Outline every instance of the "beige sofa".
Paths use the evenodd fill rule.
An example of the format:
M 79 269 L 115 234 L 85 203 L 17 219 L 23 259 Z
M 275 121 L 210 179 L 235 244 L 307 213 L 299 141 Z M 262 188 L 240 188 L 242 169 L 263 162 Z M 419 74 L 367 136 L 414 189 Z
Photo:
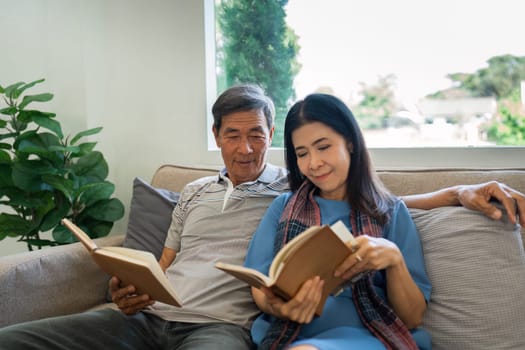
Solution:
M 79 312 L 100 306 L 106 303 L 107 276 L 101 272 L 88 256 L 84 248 L 78 243 L 30 252 L 0 257 L 0 327 L 24 321 Z M 441 301 L 437 299 L 443 292 L 446 298 L 458 299 L 465 298 L 468 304 L 473 297 L 467 292 L 455 292 L 454 287 L 442 282 L 453 272 L 454 268 L 443 267 L 446 271 L 432 271 L 442 262 L 458 261 L 460 267 L 469 262 L 461 261 L 468 254 L 476 253 L 476 249 L 470 249 L 470 242 L 479 242 L 477 238 L 466 238 L 462 244 L 467 244 L 466 254 L 452 252 L 459 243 L 453 242 L 454 238 L 443 238 L 439 241 L 431 241 L 445 231 L 454 231 L 456 227 L 463 227 L 465 222 L 472 222 L 473 213 L 462 211 L 460 207 L 432 211 L 411 211 L 419 229 L 427 235 L 423 240 L 427 268 L 432 274 L 437 306 Z M 491 180 L 499 180 L 525 193 L 525 169 L 507 170 L 424 170 L 402 171 L 379 171 L 380 178 L 393 193 L 400 195 L 432 191 L 449 185 L 485 182 Z M 179 192 L 187 182 L 200 177 L 215 174 L 215 170 L 184 167 L 173 165 L 163 165 L 155 173 L 151 181 L 153 186 Z M 509 247 L 515 251 L 503 253 L 514 257 L 512 275 L 498 284 L 520 283 L 525 278 L 522 267 L 525 260 L 522 246 L 514 243 L 522 241 L 518 230 L 507 222 L 503 222 L 501 227 L 491 227 L 487 234 L 498 243 L 505 234 L 491 234 L 498 230 L 514 232 L 513 241 L 509 241 Z M 447 325 L 434 327 L 433 322 L 443 322 L 444 314 L 425 318 L 425 326 L 429 327 L 435 340 L 434 348 L 467 348 L 463 342 L 456 339 L 458 334 L 449 331 Z M 483 322 L 477 320 L 472 324 L 460 324 L 467 343 L 473 343 L 472 339 L 479 339 L 477 332 L 482 332 Z M 501 320 L 491 316 L 487 329 L 501 327 L 510 328 L 495 336 L 507 338 L 515 332 L 515 327 L 498 323 L 509 322 L 504 314 Z M 124 233 L 116 234 L 97 240 L 98 245 L 121 245 L 124 240 Z M 478 215 L 474 217 L 474 223 L 481 222 L 482 228 L 493 224 L 490 220 Z M 523 329 L 525 322 L 524 316 L 514 315 L 510 322 L 519 322 L 518 329 Z M 437 258 L 433 261 L 436 250 L 438 254 L 450 251 L 453 255 L 445 259 Z M 510 285 L 509 289 L 517 289 L 521 296 L 525 295 L 525 283 L 514 287 Z M 475 314 L 465 315 L 471 312 L 458 310 L 460 314 L 472 318 L 480 318 Z M 514 304 L 505 307 L 525 315 L 524 310 L 517 310 Z M 490 256 L 480 260 L 484 261 L 498 255 L 497 249 Z M 471 283 L 485 283 L 483 277 Z M 448 241 L 452 247 L 434 249 L 436 247 L 445 247 Z M 434 293 L 428 309 L 434 305 Z M 494 280 L 493 276 L 487 275 L 485 280 Z M 436 232 L 426 232 L 431 226 Z M 503 289 L 499 292 L 504 295 L 508 292 Z M 494 336 L 486 333 L 485 338 Z M 457 277 L 462 280 L 461 271 Z M 508 346 L 515 346 L 519 340 Z M 487 344 L 495 340 L 487 339 Z M 495 302 L 493 298 L 486 303 Z M 486 348 L 478 344 L 477 348 Z M 512 302 L 504 298 L 504 302 Z M 503 346 L 490 349 L 507 347 Z

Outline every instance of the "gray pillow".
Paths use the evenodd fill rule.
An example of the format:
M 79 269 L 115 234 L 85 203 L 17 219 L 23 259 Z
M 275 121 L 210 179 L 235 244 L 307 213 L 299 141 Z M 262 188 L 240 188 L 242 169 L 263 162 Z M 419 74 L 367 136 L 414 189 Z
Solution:
M 477 212 L 460 207 L 445 207 L 427 211 L 410 209 L 410 211 L 421 236 L 427 271 L 433 286 L 432 294 L 424 320 L 424 327 L 432 334 L 433 350 L 474 349 L 525 349 L 525 337 L 522 335 L 525 323 L 525 256 L 519 225 L 512 225 L 505 216 L 502 221 L 494 221 Z
M 127 231 L 123 246 L 140 250 L 148 251 L 154 254 L 157 259 L 160 259 L 166 237 L 171 221 L 173 209 L 179 198 L 179 193 L 153 187 L 145 181 L 139 178 L 135 178 L 133 184 L 133 191 L 130 208 Z

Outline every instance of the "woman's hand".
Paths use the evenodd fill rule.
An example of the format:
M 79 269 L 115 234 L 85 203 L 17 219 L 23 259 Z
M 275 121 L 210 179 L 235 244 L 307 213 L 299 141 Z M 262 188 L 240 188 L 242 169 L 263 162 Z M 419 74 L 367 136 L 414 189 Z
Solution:
M 321 299 L 324 283 L 318 276 L 306 281 L 301 287 L 294 298 L 286 302 L 282 299 L 274 294 L 270 289 L 266 288 L 257 289 L 252 287 L 252 293 L 257 304 L 261 310 L 278 318 L 291 320 L 300 323 L 307 323 L 311 322 Z
M 365 235 L 361 235 L 356 238 L 356 242 L 349 246 L 354 252 L 347 257 L 337 268 L 334 273 L 336 277 L 341 277 L 344 279 L 349 279 L 363 272 L 371 270 L 381 270 L 394 266 L 403 262 L 403 258 L 401 253 L 397 246 L 392 242 L 383 238 L 376 238 Z

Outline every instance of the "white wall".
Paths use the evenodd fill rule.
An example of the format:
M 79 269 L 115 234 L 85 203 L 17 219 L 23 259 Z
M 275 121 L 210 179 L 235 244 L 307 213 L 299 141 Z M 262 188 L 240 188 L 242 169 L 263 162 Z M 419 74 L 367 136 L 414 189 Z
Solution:
M 116 185 L 116 195 L 127 207 L 130 201 L 132 180 L 136 176 L 149 180 L 157 167 L 165 163 L 217 167 L 221 162 L 218 152 L 208 152 L 206 114 L 209 110 L 206 92 L 213 87 L 206 85 L 206 67 L 213 69 L 210 55 L 206 56 L 204 10 L 205 4 L 212 5 L 212 0 L 0 0 L 0 84 L 4 86 L 20 81 L 27 82 L 45 77 L 46 82 L 32 92 L 51 92 L 55 94 L 54 100 L 47 104 L 49 111 L 55 112 L 66 133 L 72 134 L 88 128 L 104 126 L 102 133 L 92 138 L 99 141 L 98 149 L 104 153 L 110 166 L 109 180 Z M 509 148 L 495 149 L 376 149 L 371 152 L 376 168 L 457 167 L 499 168 L 524 166 L 525 148 Z M 26 250 L 24 245 L 6 240 L 0 242 L 0 256 Z M 275 150 L 270 153 L 269 161 L 283 165 L 282 150 Z M 127 224 L 127 208 L 125 218 L 117 222 L 112 233 L 124 232 Z
M 0 85 L 5 86 L 18 81 L 27 82 L 41 78 L 47 79 L 37 91 L 53 92 L 56 96 L 47 109 L 56 113 L 66 133 L 71 134 L 91 127 L 104 126 L 103 131 L 92 139 L 99 141 L 97 148 L 104 153 L 110 167 L 109 180 L 116 185 L 116 195 L 127 207 L 130 201 L 132 180 L 136 175 L 149 180 L 157 167 L 164 163 L 203 165 L 219 164 L 217 154 L 208 155 L 206 151 L 206 106 L 203 1 L 189 0 L 0 0 L 0 31 L 2 38 L 0 45 Z M 24 244 L 0 241 L 0 256 L 26 250 Z M 112 233 L 124 232 L 127 222 L 127 218 L 118 221 Z

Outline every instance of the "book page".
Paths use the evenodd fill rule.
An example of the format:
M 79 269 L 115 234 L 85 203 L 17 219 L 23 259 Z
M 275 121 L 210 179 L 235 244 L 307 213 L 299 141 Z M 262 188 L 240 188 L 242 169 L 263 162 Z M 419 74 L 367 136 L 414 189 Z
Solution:
M 343 242 L 347 243 L 355 241 L 354 237 L 343 222 L 340 220 L 330 226 L 334 232 Z
M 128 257 L 136 259 L 145 261 L 149 264 L 159 264 L 155 257 L 151 252 L 143 251 L 124 247 L 116 246 L 108 246 L 103 248 L 104 250 L 108 250 Z
M 269 278 L 276 279 L 279 274 L 282 267 L 285 262 L 287 256 L 293 255 L 295 250 L 297 249 L 313 235 L 323 227 L 320 226 L 312 226 L 288 242 L 276 255 L 273 260 L 269 270 Z M 339 220 L 330 227 L 337 237 L 346 243 L 355 242 L 355 238 L 341 220 Z
M 291 255 L 293 250 L 297 249 L 312 235 L 322 228 L 319 226 L 312 226 L 299 234 L 283 246 L 279 252 L 275 256 L 269 269 L 269 277 L 274 279 L 278 276 L 280 268 L 287 256 Z
M 220 262 L 215 263 L 215 267 L 230 274 L 239 279 L 257 288 L 264 286 L 269 287 L 273 284 L 273 280 L 259 271 L 254 269 L 242 266 Z
M 317 314 L 321 313 L 327 297 L 331 293 L 344 281 L 341 277 L 334 277 L 335 268 L 351 253 L 350 249 L 334 232 L 329 225 L 324 225 L 321 229 L 317 231 L 301 244 L 299 248 L 291 251 L 292 254 L 285 259 L 281 265 L 279 274 L 275 283 L 283 292 L 291 297 L 295 295 L 305 281 L 315 276 L 319 276 L 324 282 L 323 293 L 317 310 Z
M 122 282 L 125 285 L 131 284 L 135 286 L 137 294 L 147 294 L 154 300 L 177 306 L 181 306 L 182 304 L 172 286 L 153 255 L 151 253 L 140 251 L 131 252 L 133 249 L 121 247 L 102 247 L 93 252 L 92 256 L 96 263 L 107 273 L 111 276 L 117 276 Z
M 136 289 L 137 294 L 147 294 L 154 300 L 177 306 L 182 305 L 169 281 L 152 253 L 123 247 L 98 247 L 90 237 L 77 226 L 67 219 L 63 219 L 62 224 L 72 232 L 88 250 L 92 258 L 104 272 L 111 276 L 116 276 L 121 280 L 124 285 L 134 285 Z
M 74 234 L 77 239 L 91 252 L 97 249 L 98 248 L 95 242 L 83 231 L 69 220 L 65 218 L 61 220 L 61 223 Z

